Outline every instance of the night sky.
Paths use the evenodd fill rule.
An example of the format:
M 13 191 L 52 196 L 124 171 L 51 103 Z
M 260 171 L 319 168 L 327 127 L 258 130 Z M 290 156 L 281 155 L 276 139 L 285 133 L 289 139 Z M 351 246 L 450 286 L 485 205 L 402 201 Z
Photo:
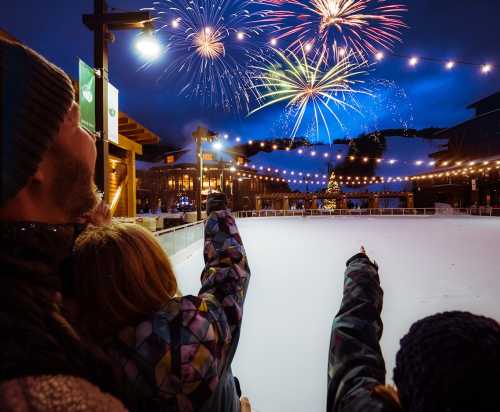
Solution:
M 370 75 L 369 80 L 377 83 L 378 103 L 363 101 L 365 116 L 347 113 L 340 113 L 345 125 L 344 129 L 334 128 L 332 138 L 353 137 L 361 132 L 387 128 L 408 127 L 421 128 L 433 126 L 446 127 L 469 118 L 472 114 L 465 106 L 500 89 L 500 68 L 486 76 L 479 73 L 479 67 L 460 66 L 448 73 L 441 65 L 424 61 L 415 69 L 409 68 L 406 60 L 388 56 Z M 201 122 L 214 130 L 226 133 L 233 137 L 241 136 L 243 140 L 283 136 L 283 107 L 276 106 L 249 117 L 244 114 L 224 113 L 209 109 L 178 94 L 174 81 L 157 81 L 166 64 L 167 54 L 147 69 L 141 69 L 143 62 L 133 48 L 134 32 L 116 32 L 116 43 L 110 45 L 110 80 L 120 91 L 120 110 L 124 111 L 161 136 L 164 142 L 182 146 L 188 141 L 191 131 Z M 411 27 L 402 33 L 403 42 L 395 47 L 394 54 L 414 55 L 495 64 L 500 64 L 500 25 L 498 19 L 500 15 L 500 2 L 492 0 L 401 0 L 409 9 L 404 21 Z M 93 1 L 89 0 L 74 1 L 62 0 L 25 0 L 18 2 L 2 2 L 0 9 L 0 27 L 7 31 L 60 66 L 76 79 L 79 57 L 92 64 L 92 33 L 81 23 L 81 14 L 92 12 Z M 393 156 L 411 160 L 422 152 L 420 143 L 402 139 L 390 147 Z M 127 10 L 135 10 L 153 5 L 151 0 L 109 1 L 111 7 Z M 285 165 L 290 163 L 283 152 L 271 155 L 266 161 Z

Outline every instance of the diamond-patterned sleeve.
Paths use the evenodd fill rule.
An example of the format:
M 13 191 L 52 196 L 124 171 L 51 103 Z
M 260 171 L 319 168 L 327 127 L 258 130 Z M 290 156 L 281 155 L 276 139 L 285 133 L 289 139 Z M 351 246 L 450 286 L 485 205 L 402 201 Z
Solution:
M 243 311 L 243 305 L 250 275 L 244 248 L 233 217 L 226 211 L 218 211 L 212 213 L 206 223 L 205 232 L 204 259 L 206 264 L 201 276 L 202 286 L 198 296 L 189 296 L 173 299 L 159 312 L 130 332 L 128 337 L 122 334 L 121 341 L 129 341 L 128 347 L 134 347 L 133 355 L 129 353 L 122 365 L 128 377 L 135 384 L 135 389 L 143 393 L 150 393 L 163 407 L 173 411 L 194 411 L 199 409 L 216 390 L 229 367 L 235 352 L 239 337 Z
M 373 395 L 373 390 L 376 386 L 385 384 L 385 364 L 379 342 L 382 335 L 383 326 L 381 318 L 383 299 L 383 292 L 380 286 L 377 266 L 371 262 L 365 254 L 358 254 L 348 261 L 344 279 L 344 289 L 341 307 L 333 322 L 329 354 L 327 412 L 351 412 L 363 410 L 376 411 L 388 411 L 393 409 L 381 398 Z

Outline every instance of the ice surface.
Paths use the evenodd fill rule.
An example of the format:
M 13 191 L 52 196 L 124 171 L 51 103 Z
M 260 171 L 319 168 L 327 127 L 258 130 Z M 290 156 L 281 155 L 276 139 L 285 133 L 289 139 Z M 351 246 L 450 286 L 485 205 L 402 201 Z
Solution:
M 241 339 L 232 370 L 240 379 L 243 391 L 250 399 L 257 412 L 316 412 L 325 410 L 328 348 L 332 320 L 340 305 L 345 261 L 359 250 L 360 245 L 365 245 L 368 254 L 378 262 L 385 296 L 383 315 L 385 329 L 381 344 L 386 361 L 388 379 L 392 379 L 392 371 L 399 341 L 413 322 L 427 315 L 446 310 L 466 310 L 500 319 L 500 271 L 498 267 L 500 236 L 500 219 L 473 217 L 292 217 L 241 219 L 238 223 L 247 252 L 252 276 L 246 303 Z M 183 293 L 196 293 L 199 287 L 199 275 L 203 265 L 201 244 L 184 262 L 174 265 Z

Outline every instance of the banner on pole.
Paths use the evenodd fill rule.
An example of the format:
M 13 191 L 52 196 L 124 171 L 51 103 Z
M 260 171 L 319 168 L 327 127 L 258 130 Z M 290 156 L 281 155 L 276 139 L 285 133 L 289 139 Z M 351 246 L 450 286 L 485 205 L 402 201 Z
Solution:
M 119 93 L 118 89 L 114 87 L 111 83 L 108 83 L 108 140 L 114 143 L 118 144 L 119 140 L 118 134 L 119 104 Z
M 95 74 L 93 68 L 88 65 L 79 58 L 79 93 L 80 115 L 80 125 L 91 133 L 96 133 L 95 104 Z

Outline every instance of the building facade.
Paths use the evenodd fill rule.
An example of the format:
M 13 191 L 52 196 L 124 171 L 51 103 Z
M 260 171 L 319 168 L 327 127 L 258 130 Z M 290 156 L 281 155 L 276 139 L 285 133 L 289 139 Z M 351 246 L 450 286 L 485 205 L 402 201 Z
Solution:
M 489 206 L 500 207 L 500 92 L 472 104 L 467 108 L 475 110 L 475 116 L 471 119 L 455 126 L 437 133 L 435 137 L 448 139 L 448 143 L 444 145 L 442 150 L 431 155 L 438 166 L 435 171 L 417 176 L 413 179 L 414 183 L 415 202 L 418 207 L 433 207 L 435 203 L 445 203 L 455 207 Z
M 174 209 L 181 198 L 187 198 L 194 209 L 196 205 L 196 183 L 200 178 L 196 166 L 196 155 L 194 145 L 192 144 L 181 150 L 167 154 L 163 162 L 159 164 L 143 164 L 138 172 L 137 187 L 138 185 L 137 209 L 144 212 L 161 210 L 165 212 Z M 219 191 L 225 193 L 233 210 L 250 210 L 256 208 L 256 199 L 258 195 L 276 192 L 290 192 L 288 184 L 277 178 L 273 180 L 268 176 L 259 175 L 248 163 L 248 159 L 239 153 L 217 152 L 213 150 L 204 150 L 203 155 L 203 174 L 202 197 L 205 198 L 211 191 Z

